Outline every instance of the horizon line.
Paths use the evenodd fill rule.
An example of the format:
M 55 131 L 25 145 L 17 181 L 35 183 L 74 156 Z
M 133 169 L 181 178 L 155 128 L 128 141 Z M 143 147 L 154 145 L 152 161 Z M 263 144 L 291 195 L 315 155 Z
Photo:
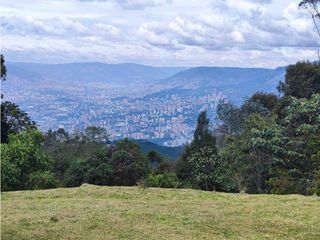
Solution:
M 131 62 L 125 62 L 113 63 L 98 61 L 87 61 L 61 62 L 50 62 L 52 63 L 44 62 L 37 62 L 29 61 L 31 62 L 21 61 L 6 61 L 6 63 L 17 64 L 32 64 L 53 65 L 59 65 L 78 64 L 82 64 L 86 63 L 91 64 L 95 63 L 95 64 L 116 65 L 136 65 L 148 67 L 159 68 L 185 68 L 185 70 L 189 69 L 198 68 L 228 68 L 249 69 L 262 69 L 275 70 L 275 69 L 287 67 L 289 64 L 285 66 L 271 67 L 257 67 L 253 66 L 251 67 L 233 66 L 229 66 L 203 65 L 183 66 L 172 66 L 164 65 L 158 66 L 160 65 L 155 65 Z

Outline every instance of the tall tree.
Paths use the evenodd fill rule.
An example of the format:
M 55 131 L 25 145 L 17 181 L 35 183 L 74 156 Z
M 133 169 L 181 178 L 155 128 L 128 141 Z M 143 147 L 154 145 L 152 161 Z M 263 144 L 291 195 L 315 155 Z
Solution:
M 286 96 L 290 96 L 298 98 L 310 98 L 314 94 L 320 92 L 320 63 L 300 62 L 296 63 L 296 64 L 288 66 L 284 82 L 279 82 L 278 90 Z
M 197 126 L 194 133 L 194 137 L 190 145 L 186 146 L 182 155 L 177 164 L 177 176 L 187 184 L 189 184 L 194 187 L 210 190 L 214 189 L 214 185 L 212 177 L 214 166 L 215 159 L 217 153 L 216 142 L 215 136 L 213 134 L 210 129 L 210 122 L 207 116 L 206 111 L 202 111 L 199 115 L 197 122 Z M 210 171 L 210 176 L 208 175 Z
M 200 148 L 200 150 L 194 153 L 188 158 L 188 162 L 190 165 L 192 170 L 191 173 L 191 181 L 195 187 L 208 191 L 209 190 L 215 190 L 216 188 L 216 176 L 215 171 L 216 173 L 217 160 L 216 153 L 213 147 L 211 147 L 205 146 L 207 147 Z
M 316 29 L 319 37 L 320 37 L 320 31 L 319 26 L 317 20 L 319 20 L 320 18 L 320 14 L 319 10 L 318 5 L 320 2 L 320 0 L 304 0 L 299 3 L 299 7 L 302 7 L 309 12 L 311 16 Z
M 35 129 L 37 127 L 36 126 L 35 122 L 31 120 L 27 113 L 23 112 L 25 111 L 20 110 L 19 106 L 11 102 L 6 101 L 6 102 L 1 103 L 1 143 L 7 143 L 9 139 L 9 135 L 12 134 L 16 134 L 20 132 L 29 128 Z
M 7 74 L 7 70 L 5 64 L 5 60 L 3 54 L 1 54 L 1 81 L 5 81 L 6 79 Z
M 5 81 L 6 79 L 7 73 L 7 69 L 6 69 L 4 56 L 1 54 L 1 81 Z M 3 98 L 3 95 L 1 91 L 1 98 Z M 2 91 L 2 88 L 1 89 Z
M 29 118 L 28 114 L 21 110 L 20 110 L 19 106 L 14 103 L 7 101 L 3 102 L 1 102 L 1 143 L 7 143 L 9 139 L 9 134 L 15 134 L 20 132 L 29 128 L 36 128 L 36 124 Z M 1 81 L 6 81 L 7 71 L 5 64 L 4 56 L 1 53 Z M 3 98 L 3 95 L 1 91 L 1 98 Z
M 115 150 L 112 155 L 111 159 L 111 163 L 113 168 L 114 174 L 114 185 L 122 185 L 131 186 L 136 184 L 141 178 L 145 177 L 149 170 L 148 165 L 148 161 L 142 153 L 139 145 L 132 141 L 128 139 L 123 140 L 116 143 Z
M 305 9 L 306 11 L 310 13 L 312 19 L 317 32 L 317 34 L 319 37 L 320 39 L 320 30 L 319 25 L 320 15 L 318 3 L 319 5 L 320 1 L 320 0 L 304 0 L 300 2 L 299 7 L 301 7 Z M 318 49 L 318 59 L 320 63 L 320 53 Z
M 197 126 L 194 132 L 193 139 L 191 143 L 191 148 L 193 151 L 197 151 L 201 148 L 208 146 L 213 148 L 216 153 L 215 143 L 216 143 L 215 137 L 211 131 L 210 128 L 210 124 L 209 126 L 210 121 L 207 117 L 207 113 L 208 112 L 204 111 L 199 114 L 197 122 Z

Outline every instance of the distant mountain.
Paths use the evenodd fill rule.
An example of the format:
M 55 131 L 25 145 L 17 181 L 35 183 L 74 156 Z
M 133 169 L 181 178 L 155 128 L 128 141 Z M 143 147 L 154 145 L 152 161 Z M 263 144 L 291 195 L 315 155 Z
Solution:
M 193 68 L 182 71 L 162 81 L 162 83 L 172 87 L 172 89 L 163 91 L 162 93 L 175 92 L 185 92 L 193 94 L 204 90 L 215 89 L 226 95 L 231 99 L 237 101 L 241 101 L 244 97 L 248 96 L 257 91 L 275 92 L 279 81 L 284 79 L 286 67 L 280 67 L 275 69 L 253 68 L 242 68 L 220 67 L 196 67 L 198 68 Z
M 19 83 L 16 85 L 27 84 L 34 84 L 52 82 L 59 82 L 64 84 L 91 83 L 109 83 L 119 86 L 161 84 L 166 90 L 171 89 L 173 91 L 181 89 L 210 89 L 214 88 L 233 98 L 232 95 L 236 97 L 239 95 L 243 96 L 248 95 L 257 90 L 264 91 L 274 91 L 279 81 L 284 79 L 285 71 L 285 67 L 281 67 L 276 69 L 250 68 L 212 67 L 198 67 L 189 69 L 176 67 L 154 67 L 130 63 L 118 64 L 110 64 L 94 62 L 82 63 L 54 64 L 30 63 L 7 62 L 8 75 L 8 79 L 16 80 L 9 83 Z
M 161 156 L 171 158 L 169 159 L 175 160 L 181 155 L 183 151 L 183 147 L 182 146 L 176 147 L 168 147 L 156 144 L 146 140 L 136 140 L 136 141 L 139 145 L 143 153 L 144 152 L 146 154 L 151 151 L 155 151 L 159 153 Z
M 74 83 L 93 82 L 109 83 L 121 85 L 139 84 L 140 83 L 149 84 L 155 81 L 167 78 L 187 68 L 167 67 L 154 67 L 130 63 L 118 64 L 110 64 L 94 62 L 82 63 L 55 64 L 29 63 L 10 62 L 6 63 L 8 71 L 8 78 L 17 78 L 29 81 L 53 81 Z

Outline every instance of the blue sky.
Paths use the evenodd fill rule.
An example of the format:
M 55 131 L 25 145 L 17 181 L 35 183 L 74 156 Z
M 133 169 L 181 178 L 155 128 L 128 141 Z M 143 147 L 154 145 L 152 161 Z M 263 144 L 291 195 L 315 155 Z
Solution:
M 316 35 L 309 15 L 302 10 L 297 8 L 299 1 L 291 0 L 136 0 L 35 0 L 31 1 L 19 0 L 7 0 L 2 2 L 1 11 L 1 47 L 7 61 L 42 62 L 50 63 L 95 61 L 112 63 L 132 62 L 157 66 L 228 66 L 251 67 L 274 67 L 281 66 L 301 60 L 316 60 L 316 50 L 319 46 L 319 40 Z

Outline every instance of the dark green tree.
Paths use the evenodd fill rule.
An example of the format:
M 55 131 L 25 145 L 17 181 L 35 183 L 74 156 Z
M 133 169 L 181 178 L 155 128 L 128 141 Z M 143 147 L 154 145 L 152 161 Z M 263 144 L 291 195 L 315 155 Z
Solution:
M 6 102 L 1 103 L 1 143 L 8 143 L 9 138 L 9 134 L 16 134 L 22 131 L 30 128 L 31 129 L 36 129 L 36 125 L 35 122 L 31 120 L 27 113 L 23 112 L 25 111 L 20 110 L 19 106 L 11 102 L 6 101 Z
M 11 102 L 7 101 L 3 102 L 1 102 L 1 143 L 8 143 L 9 134 L 16 134 L 20 132 L 29 128 L 35 129 L 36 125 L 24 111 L 20 110 L 19 106 Z M 4 56 L 1 53 L 1 81 L 6 81 L 7 71 L 5 64 Z M 1 92 L 1 94 L 1 99 L 3 96 Z
M 278 88 L 279 91 L 284 94 L 285 97 L 290 96 L 298 98 L 310 98 L 314 94 L 320 92 L 320 67 L 319 63 L 301 62 L 296 63 L 296 64 L 288 66 L 284 82 L 280 82 Z
M 216 149 L 215 144 L 216 144 L 215 137 L 210 129 L 210 121 L 207 117 L 207 113 L 208 112 L 204 111 L 199 114 L 199 116 L 197 122 L 197 126 L 195 130 L 193 135 L 193 139 L 190 145 L 192 151 L 196 151 L 202 148 L 207 146 L 212 147 L 216 153 Z
M 145 157 L 142 153 L 138 144 L 128 139 L 124 139 L 116 143 L 115 149 L 112 155 L 111 159 L 111 163 L 113 168 L 114 178 L 113 180 L 115 185 L 120 185 L 131 186 L 136 184 L 140 179 L 144 178 L 148 174 L 149 170 L 147 159 Z
M 256 92 L 256 93 L 252 95 L 249 99 L 250 102 L 258 103 L 259 104 L 263 107 L 270 111 L 270 112 L 274 110 L 277 105 L 279 100 L 277 96 L 275 94 L 271 93 L 260 92 Z
M 273 171 L 273 175 L 269 182 L 272 192 L 281 194 L 286 193 L 296 193 L 307 194 L 316 173 L 314 173 L 320 169 L 320 164 L 317 160 L 317 154 L 320 148 L 320 94 L 315 94 L 309 99 L 301 98 L 301 99 L 290 97 L 288 105 L 284 110 L 284 117 L 281 121 L 283 132 L 282 136 L 285 140 L 285 144 L 281 145 L 284 151 L 283 155 L 276 157 L 280 160 L 274 166 Z
M 109 138 L 109 134 L 108 134 L 107 130 L 101 127 L 91 126 L 90 126 L 86 128 L 84 133 L 85 137 L 87 137 L 89 141 L 94 142 L 102 143 L 106 143 L 107 142 Z
M 91 141 L 80 132 L 70 134 L 63 129 L 59 129 L 56 131 L 49 130 L 45 135 L 45 140 L 43 146 L 43 150 L 53 158 L 54 162 L 54 170 L 55 174 L 59 181 L 62 186 L 67 182 L 69 186 L 74 186 L 79 183 L 75 180 L 71 185 L 72 180 L 71 171 L 76 172 L 78 167 L 82 166 L 82 161 L 86 162 L 93 158 L 104 148 L 104 144 L 98 142 L 94 139 Z M 67 171 L 70 168 L 74 169 L 72 170 Z M 86 179 L 84 175 L 82 180 Z
M 1 54 L 1 81 L 5 81 L 6 79 L 7 74 L 7 70 L 5 64 L 5 60 L 3 54 Z
M 199 168 L 195 169 L 195 166 L 198 166 L 197 162 L 207 162 L 208 159 L 214 159 L 215 155 L 217 154 L 216 141 L 215 137 L 210 129 L 210 122 L 207 116 L 206 111 L 202 111 L 199 115 L 197 122 L 197 126 L 195 130 L 193 139 L 190 145 L 187 145 L 184 150 L 184 152 L 178 161 L 176 167 L 176 171 L 178 178 L 185 182 L 186 185 L 190 185 L 196 187 L 206 189 L 213 189 L 213 187 L 209 187 L 209 185 L 200 183 L 197 179 L 200 174 L 204 174 L 212 170 L 212 166 L 206 163 L 204 168 L 202 168 L 203 172 L 201 173 L 200 172 Z M 209 151 L 205 151 L 207 154 L 206 156 L 198 154 L 204 151 L 205 148 Z M 202 175 L 202 180 L 205 177 Z M 213 156 L 207 156 L 211 154 Z

